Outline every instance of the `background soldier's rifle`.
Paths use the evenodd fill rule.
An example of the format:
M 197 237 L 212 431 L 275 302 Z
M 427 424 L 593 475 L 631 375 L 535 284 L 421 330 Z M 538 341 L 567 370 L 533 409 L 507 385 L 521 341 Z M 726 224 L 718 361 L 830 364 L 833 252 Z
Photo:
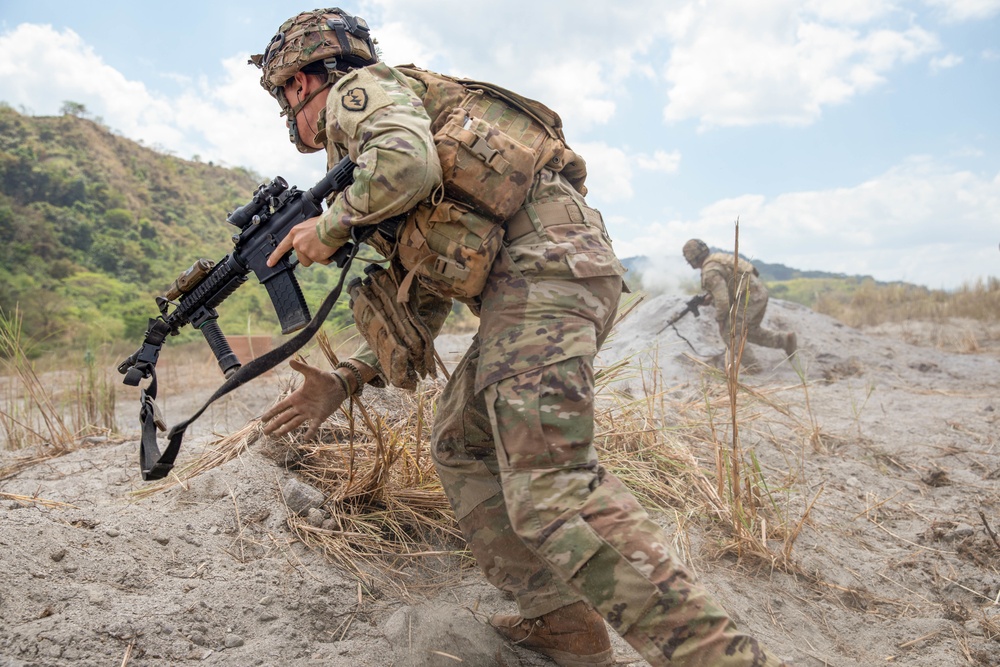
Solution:
M 673 325 L 688 313 L 693 313 L 696 317 L 700 316 L 699 308 L 706 303 L 709 297 L 709 293 L 705 293 L 696 295 L 686 302 L 685 308 L 669 319 L 661 329 L 656 332 L 656 336 L 660 334 L 668 327 Z

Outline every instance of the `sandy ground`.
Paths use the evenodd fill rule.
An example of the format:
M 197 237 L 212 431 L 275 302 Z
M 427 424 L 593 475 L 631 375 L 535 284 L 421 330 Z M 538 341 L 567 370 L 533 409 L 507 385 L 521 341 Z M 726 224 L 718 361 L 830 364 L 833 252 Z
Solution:
M 653 511 L 683 547 L 684 556 L 736 621 L 796 665 L 1000 665 L 1000 540 L 1000 466 L 1000 357 L 997 333 L 970 322 L 912 323 L 860 332 L 795 304 L 773 301 L 765 324 L 799 333 L 798 371 L 777 350 L 756 349 L 765 370 L 742 379 L 762 397 L 742 432 L 744 448 L 753 449 L 780 508 L 796 521 L 815 498 L 791 551 L 794 568 L 773 569 L 756 560 L 719 556 L 720 528 L 708 517 Z M 540 666 L 553 664 L 535 654 L 503 646 L 482 621 L 485 614 L 514 608 L 472 568 L 456 575 L 457 583 L 427 599 L 403 599 L 353 578 L 293 538 L 281 489 L 296 477 L 256 450 L 172 489 L 140 499 L 133 397 L 122 390 L 124 438 L 93 441 L 65 456 L 44 460 L 0 479 L 0 646 L 0 667 L 75 665 L 167 666 L 177 664 L 375 666 Z M 626 357 L 648 371 L 646 381 L 629 380 L 633 394 L 651 385 L 650 373 L 673 400 L 695 402 L 715 380 L 702 363 L 722 350 L 709 312 L 661 331 L 666 318 L 681 307 L 681 298 L 662 296 L 645 300 L 628 318 L 601 353 L 604 364 Z M 265 408 L 288 377 L 281 371 L 239 390 L 210 409 L 189 435 L 180 459 L 194 459 L 217 438 L 242 427 Z M 161 380 L 162 406 L 170 423 L 188 415 L 214 388 L 213 368 L 206 366 L 203 383 L 179 393 L 167 350 Z M 619 664 L 645 665 L 627 645 L 614 638 Z M 0 451 L 0 469 L 41 453 Z M 438 347 L 452 360 L 466 339 L 448 336 Z M 695 451 L 709 472 L 709 452 Z

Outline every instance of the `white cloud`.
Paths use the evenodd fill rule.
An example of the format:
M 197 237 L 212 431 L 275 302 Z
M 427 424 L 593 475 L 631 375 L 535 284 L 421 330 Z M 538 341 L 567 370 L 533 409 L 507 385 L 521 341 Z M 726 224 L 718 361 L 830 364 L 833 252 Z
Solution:
M 786 194 L 771 198 L 751 194 L 721 200 L 704 208 L 697 219 L 667 221 L 644 226 L 643 234 L 615 244 L 620 256 L 644 255 L 649 257 L 678 255 L 685 240 L 696 236 L 717 247 L 733 248 L 735 220 L 739 219 L 741 253 L 801 269 L 872 275 L 879 280 L 902 280 L 934 287 L 953 288 L 982 277 L 1000 275 L 1000 260 L 997 256 L 1000 202 L 1000 175 L 990 177 L 954 169 L 923 157 L 912 159 L 871 180 L 849 187 Z
M 698 119 L 703 128 L 714 126 L 746 126 L 763 123 L 806 124 L 817 120 L 824 106 L 842 103 L 879 85 L 894 67 L 940 48 L 934 35 L 920 27 L 864 29 L 856 19 L 850 24 L 842 23 L 851 12 L 809 11 L 829 7 L 831 3 L 801 3 L 794 0 L 773 0 L 767 3 L 746 3 L 739 0 L 723 0 L 710 11 L 693 15 L 684 34 L 679 35 L 663 74 L 671 88 L 664 116 L 667 121 Z M 876 2 L 874 12 L 860 14 L 872 18 L 886 13 L 891 6 Z
M 369 19 L 390 63 L 409 62 L 450 74 L 493 82 L 540 101 L 561 113 L 571 140 L 581 132 L 612 122 L 623 97 L 628 95 L 627 82 L 632 76 L 649 80 L 655 73 L 648 56 L 652 47 L 663 44 L 671 28 L 669 8 L 681 3 L 658 0 L 637 0 L 627 3 L 607 3 L 596 0 L 533 2 L 525 0 L 472 4 L 458 0 L 367 0 L 358 11 Z M 390 49 L 390 40 L 402 36 L 410 50 Z M 418 45 L 436 45 L 432 50 Z
M 667 173 L 677 173 L 680 167 L 681 155 L 679 151 L 673 151 L 669 152 L 657 150 L 652 156 L 641 154 L 636 157 L 636 164 L 643 169 Z
M 18 60 L 0 60 L 0 90 L 4 91 L 4 100 L 16 107 L 22 106 L 39 115 L 55 115 L 67 99 L 84 105 L 89 112 L 126 137 L 188 159 L 197 154 L 203 160 L 250 168 L 264 176 L 284 175 L 291 182 L 305 187 L 319 179 L 325 166 L 321 158 L 308 165 L 288 142 L 277 104 L 259 87 L 257 71 L 246 65 L 246 53 L 223 60 L 225 75 L 221 80 L 188 81 L 175 77 L 184 87 L 176 98 L 148 89 L 142 82 L 132 81 L 107 64 L 73 30 L 58 31 L 47 25 L 23 24 L 0 36 L 0 52 L 18 54 Z
M 931 59 L 929 66 L 932 73 L 938 73 L 944 70 L 953 68 L 959 65 L 963 62 L 963 57 L 950 53 L 944 56 Z
M 632 181 L 634 160 L 625 151 L 600 142 L 573 144 L 573 149 L 585 157 L 588 171 L 587 185 L 591 191 L 599 193 L 599 199 L 601 203 L 628 200 L 634 196 Z
M 652 154 L 634 154 L 602 142 L 581 142 L 573 144 L 572 148 L 585 158 L 588 172 L 587 185 L 591 195 L 587 196 L 591 204 L 600 208 L 612 203 L 631 200 L 636 196 L 633 184 L 636 169 L 672 174 L 678 172 L 681 154 L 677 151 L 669 152 L 657 151 Z
M 851 24 L 864 25 L 876 19 L 884 18 L 896 10 L 896 2 L 892 0 L 837 0 L 833 2 L 829 0 L 805 0 L 801 5 L 805 11 L 822 20 L 843 24 Z
M 1000 13 L 1000 0 L 923 0 L 926 4 L 942 13 L 946 21 L 955 23 L 976 20 L 982 20 L 990 18 Z

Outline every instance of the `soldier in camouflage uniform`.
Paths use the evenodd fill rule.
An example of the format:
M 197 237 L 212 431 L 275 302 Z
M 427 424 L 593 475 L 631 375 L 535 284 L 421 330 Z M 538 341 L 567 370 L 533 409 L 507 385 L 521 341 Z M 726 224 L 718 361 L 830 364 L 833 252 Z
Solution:
M 480 316 L 480 329 L 439 400 L 433 436 L 433 455 L 442 482 L 469 545 L 489 581 L 516 598 L 520 615 L 494 615 L 490 622 L 505 638 L 547 655 L 563 666 L 615 664 L 605 620 L 653 665 L 776 667 L 780 661 L 751 637 L 740 632 L 669 548 L 669 537 L 649 517 L 622 483 L 599 464 L 594 447 L 594 358 L 612 326 L 623 285 L 623 267 L 616 258 L 600 216 L 563 174 L 545 167 L 536 174 L 520 211 L 504 224 L 505 238 L 481 294 L 469 303 Z M 271 256 L 277 257 L 294 248 L 302 264 L 326 263 L 357 225 L 369 225 L 406 211 L 429 196 L 443 180 L 432 133 L 435 88 L 377 60 L 365 30 L 352 32 L 350 16 L 337 8 L 303 13 L 285 23 L 265 54 L 255 60 L 263 69 L 262 83 L 284 108 L 294 142 L 306 150 L 326 149 L 331 163 L 348 153 L 357 164 L 354 183 L 337 197 L 324 214 L 295 228 Z M 303 386 L 264 415 L 269 435 L 280 436 L 308 421 L 309 438 L 342 401 L 383 376 L 370 347 L 366 346 L 331 374 L 293 360 L 304 377 Z M 451 303 L 418 284 L 417 311 L 434 334 L 440 329 Z M 317 34 L 346 24 L 348 37 L 308 49 L 292 49 L 300 30 Z
M 701 239 L 692 239 L 686 242 L 682 250 L 684 257 L 692 268 L 701 269 L 701 284 L 710 296 L 710 300 L 706 302 L 715 306 L 720 335 L 728 349 L 735 336 L 735 351 L 742 347 L 741 366 L 751 372 L 759 370 L 759 365 L 752 350 L 740 341 L 746 330 L 746 342 L 768 347 L 782 349 L 790 358 L 797 350 L 797 338 L 794 332 L 776 332 L 765 328 L 761 325 L 769 299 L 767 288 L 759 276 L 757 269 L 749 262 L 740 258 L 737 265 L 735 256 L 725 253 L 711 253 L 707 245 Z

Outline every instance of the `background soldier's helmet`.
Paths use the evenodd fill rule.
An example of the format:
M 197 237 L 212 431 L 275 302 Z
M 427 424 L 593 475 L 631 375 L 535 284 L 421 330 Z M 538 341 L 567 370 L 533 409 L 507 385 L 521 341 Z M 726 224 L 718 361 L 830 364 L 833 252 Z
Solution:
M 684 244 L 683 249 L 683 255 L 690 265 L 695 266 L 704 261 L 710 253 L 709 247 L 701 239 L 691 239 Z
M 293 109 L 288 103 L 282 89 L 294 74 L 312 63 L 322 63 L 327 75 L 327 83 L 331 82 L 334 73 L 374 64 L 378 61 L 375 45 L 366 22 L 339 8 L 328 8 L 303 12 L 284 22 L 270 41 L 262 54 L 252 55 L 249 62 L 261 69 L 260 84 L 279 104 L 289 124 L 290 138 L 303 153 L 318 150 L 304 146 L 298 135 L 295 116 L 304 103 Z

